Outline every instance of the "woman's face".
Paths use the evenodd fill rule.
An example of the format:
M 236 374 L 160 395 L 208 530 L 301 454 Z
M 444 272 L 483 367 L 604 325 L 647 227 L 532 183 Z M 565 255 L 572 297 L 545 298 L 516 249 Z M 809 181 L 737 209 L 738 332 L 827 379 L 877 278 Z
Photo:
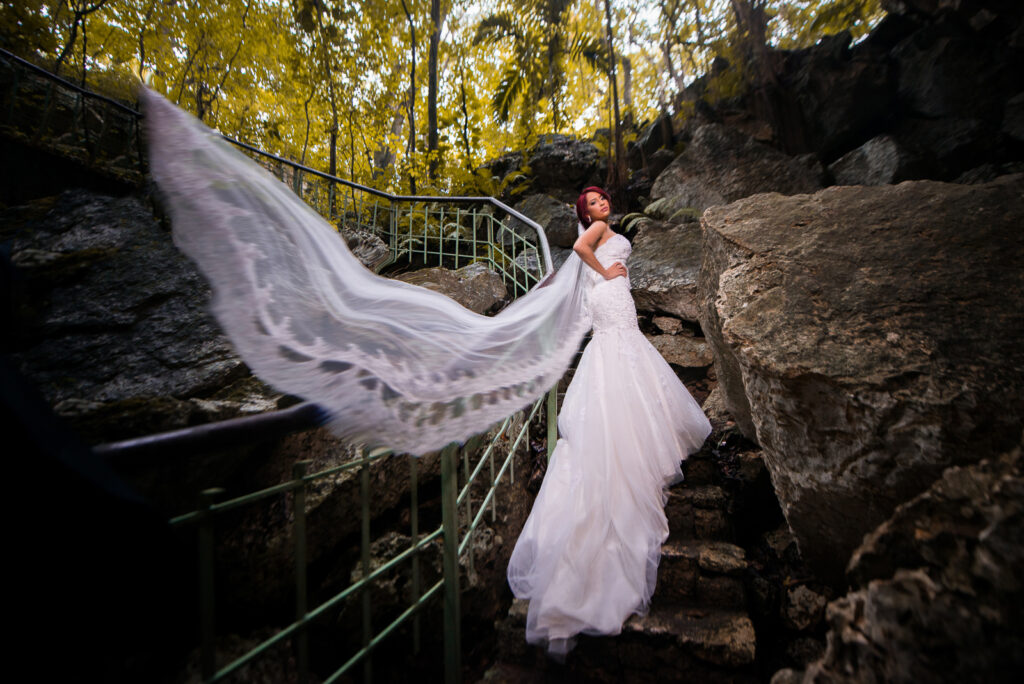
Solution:
M 586 211 L 592 221 L 602 220 L 606 220 L 610 214 L 611 210 L 609 202 L 600 193 L 594 192 L 588 192 L 586 196 Z

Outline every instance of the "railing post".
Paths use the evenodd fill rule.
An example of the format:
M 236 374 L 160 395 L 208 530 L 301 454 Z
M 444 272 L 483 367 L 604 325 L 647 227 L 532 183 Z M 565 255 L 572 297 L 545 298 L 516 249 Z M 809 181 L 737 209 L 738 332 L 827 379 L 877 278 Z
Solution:
M 458 444 L 452 443 L 442 450 L 441 455 L 443 551 L 445 680 L 446 684 L 459 684 L 461 680 L 461 647 L 459 585 L 458 532 L 459 527 L 457 506 L 458 484 L 457 480 L 458 462 Z
M 548 394 L 546 404 L 547 438 L 547 457 L 550 461 L 557 441 L 557 400 L 558 382 L 552 387 Z
M 212 509 L 215 499 L 225 491 L 220 488 L 211 488 L 201 491 L 200 514 L 198 529 L 199 583 L 200 617 L 201 672 L 203 681 L 210 681 L 216 672 L 215 649 L 214 559 L 214 522 Z
M 300 621 L 305 619 L 308 611 L 307 580 L 306 496 L 306 484 L 304 479 L 310 460 L 300 460 L 293 465 L 293 478 L 296 482 L 293 498 L 296 588 L 296 619 Z M 298 632 L 296 644 L 297 654 L 298 678 L 300 684 L 305 684 L 308 677 L 308 631 L 304 625 Z
M 412 547 L 417 546 L 419 542 L 418 497 L 418 456 L 409 455 L 410 473 L 410 518 Z M 417 550 L 412 557 L 412 591 L 411 604 L 419 602 L 421 589 L 420 585 L 421 581 L 419 562 L 419 553 Z M 418 655 L 421 649 L 421 627 L 420 610 L 413 615 L 413 652 Z
M 371 555 L 370 550 L 371 538 L 370 513 L 370 494 L 369 449 L 361 448 L 360 483 L 361 517 L 361 564 L 362 576 L 364 580 L 370 573 Z M 361 589 L 362 617 L 362 644 L 364 648 L 368 647 L 372 638 L 371 588 L 368 583 Z M 368 684 L 372 683 L 372 661 L 368 652 L 363 662 L 364 682 Z

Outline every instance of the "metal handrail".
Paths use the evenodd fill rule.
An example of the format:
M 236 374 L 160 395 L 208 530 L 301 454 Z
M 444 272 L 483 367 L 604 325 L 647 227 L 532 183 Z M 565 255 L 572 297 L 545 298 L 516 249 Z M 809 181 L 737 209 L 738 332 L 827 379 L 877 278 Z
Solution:
M 53 73 L 0 47 L 0 54 L 33 71 L 39 75 L 55 82 L 67 88 L 94 99 L 100 100 L 120 109 L 125 113 L 141 116 L 138 111 L 108 96 L 88 90 Z
M 540 224 L 495 198 L 490 196 L 445 196 L 423 195 L 400 195 L 367 186 L 320 171 L 269 152 L 264 151 L 222 133 L 218 132 L 225 140 L 239 147 L 259 155 L 290 166 L 295 169 L 353 189 L 368 193 L 393 202 L 434 202 L 490 204 L 527 225 L 538 233 L 546 271 L 550 272 L 554 270 L 550 249 L 545 230 Z
M 93 452 L 111 460 L 117 460 L 143 456 L 155 456 L 181 450 L 211 450 L 281 435 L 290 432 L 314 428 L 326 422 L 327 416 L 319 405 L 308 401 L 286 409 L 231 419 L 100 445 L 93 447 Z

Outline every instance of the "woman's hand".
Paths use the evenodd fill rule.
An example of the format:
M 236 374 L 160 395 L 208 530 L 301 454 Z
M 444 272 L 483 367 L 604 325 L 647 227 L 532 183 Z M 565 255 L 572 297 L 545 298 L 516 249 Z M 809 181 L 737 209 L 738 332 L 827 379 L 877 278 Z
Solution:
M 615 262 L 603 272 L 603 276 L 606 280 L 610 280 L 620 276 L 627 277 L 627 268 L 620 262 Z

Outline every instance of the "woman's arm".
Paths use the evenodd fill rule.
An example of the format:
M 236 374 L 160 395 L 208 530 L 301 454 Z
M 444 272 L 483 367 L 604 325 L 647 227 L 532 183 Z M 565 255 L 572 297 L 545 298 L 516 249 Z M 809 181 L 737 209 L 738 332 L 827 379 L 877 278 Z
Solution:
M 627 273 L 624 265 L 619 262 L 614 263 L 606 269 L 601 265 L 594 252 L 597 246 L 608 232 L 612 232 L 609 226 L 603 221 L 596 221 L 581 234 L 573 245 L 573 249 L 583 262 L 608 280 L 621 276 L 625 277 Z

